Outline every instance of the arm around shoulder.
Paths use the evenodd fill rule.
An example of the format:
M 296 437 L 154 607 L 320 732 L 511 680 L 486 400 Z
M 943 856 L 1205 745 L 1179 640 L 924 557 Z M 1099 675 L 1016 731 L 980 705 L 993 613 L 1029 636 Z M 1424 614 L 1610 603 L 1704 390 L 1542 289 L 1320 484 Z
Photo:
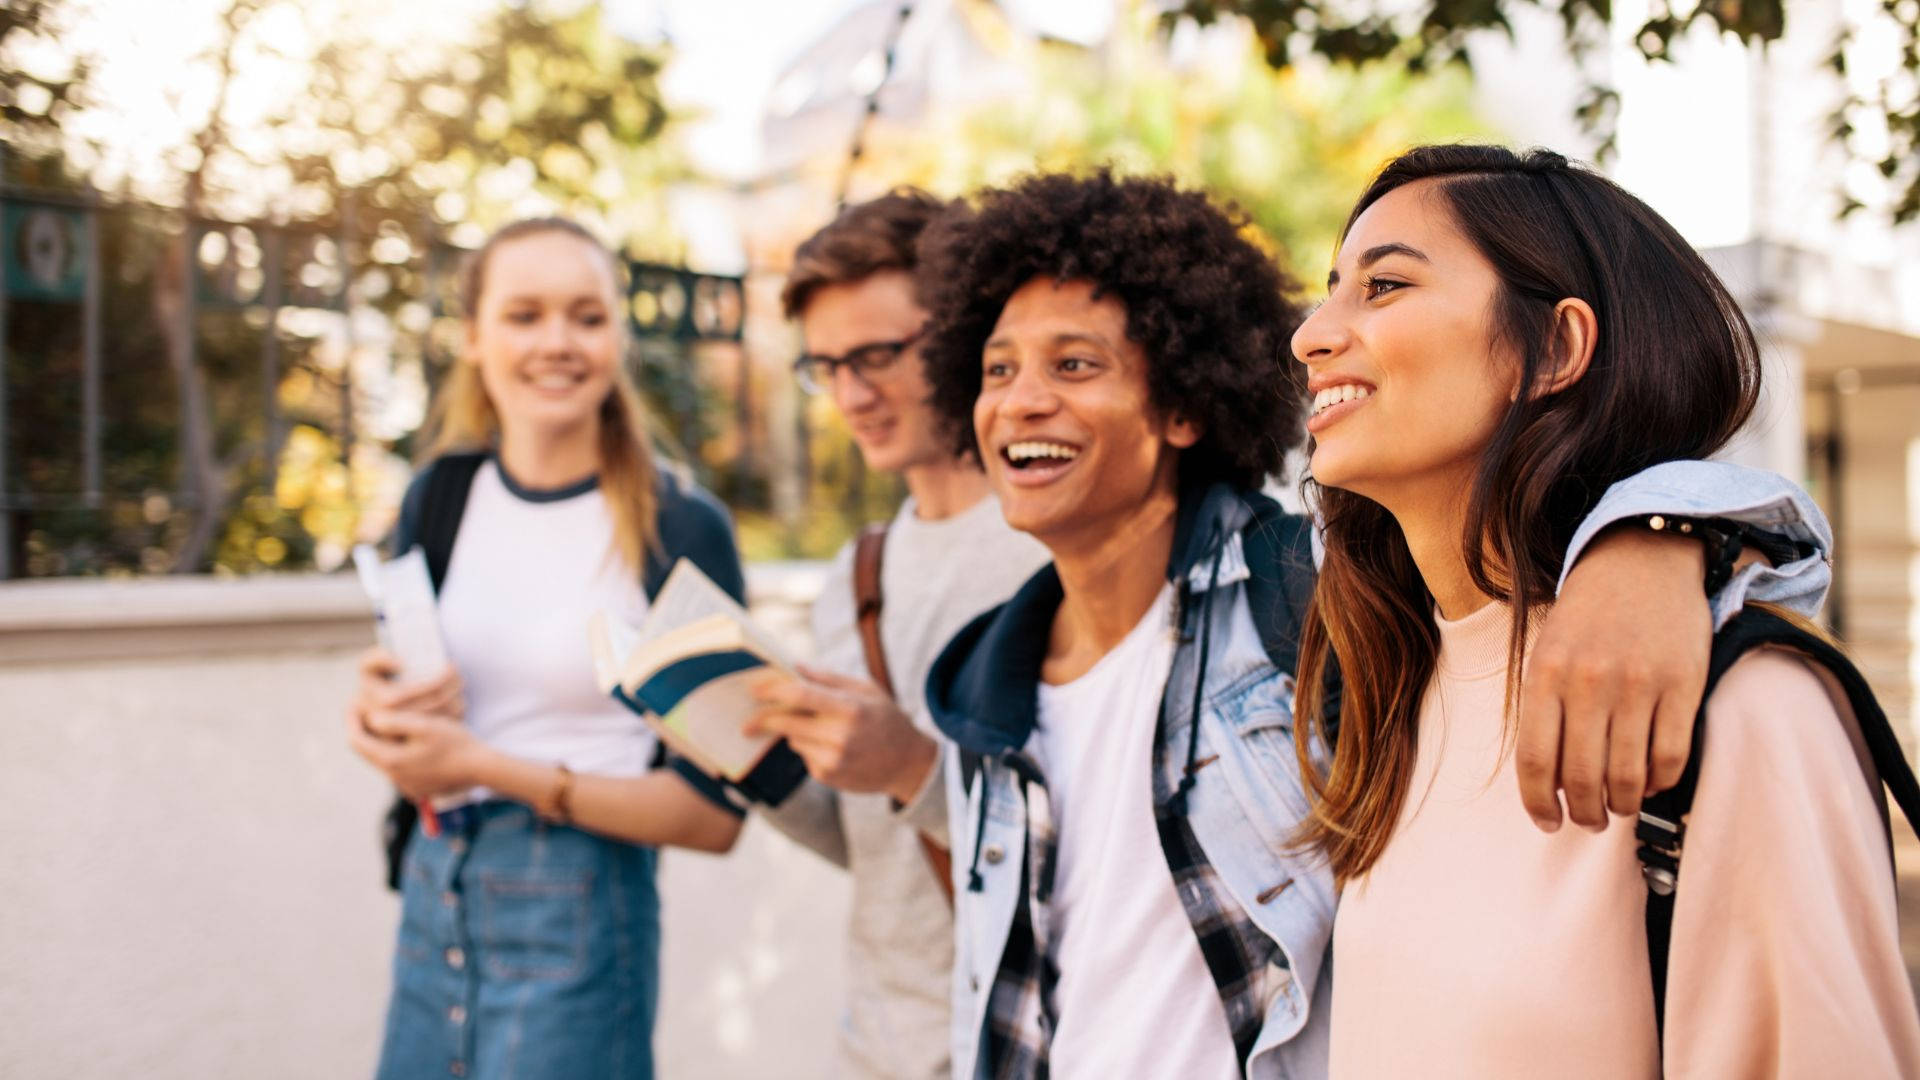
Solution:
M 1777 567 L 1760 563 L 1744 568 L 1712 599 L 1716 627 L 1725 623 L 1746 601 L 1773 602 L 1809 617 L 1817 615 L 1831 584 L 1832 531 L 1824 515 L 1806 490 L 1775 472 L 1715 461 L 1687 460 L 1659 463 L 1612 485 L 1573 535 L 1562 571 L 1561 586 L 1587 546 L 1608 526 L 1643 515 L 1654 513 L 1722 518 L 1810 546 L 1813 554 Z

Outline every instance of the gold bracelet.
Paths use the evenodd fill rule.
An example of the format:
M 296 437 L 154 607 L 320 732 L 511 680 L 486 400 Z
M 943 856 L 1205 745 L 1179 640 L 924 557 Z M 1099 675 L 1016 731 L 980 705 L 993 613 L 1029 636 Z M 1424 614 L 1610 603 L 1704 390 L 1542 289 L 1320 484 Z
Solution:
M 553 812 L 547 816 L 549 821 L 562 825 L 570 825 L 572 820 L 570 802 L 571 790 L 574 775 L 565 762 L 556 763 L 559 774 L 558 783 L 552 799 Z

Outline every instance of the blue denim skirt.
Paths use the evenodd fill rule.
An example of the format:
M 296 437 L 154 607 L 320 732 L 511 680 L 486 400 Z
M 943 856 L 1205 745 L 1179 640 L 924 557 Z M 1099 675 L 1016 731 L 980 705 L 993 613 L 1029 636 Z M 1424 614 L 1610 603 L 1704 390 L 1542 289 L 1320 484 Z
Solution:
M 402 915 L 378 1080 L 462 1077 L 478 1080 L 554 1080 L 604 1077 L 613 1080 L 652 1080 L 651 1036 L 657 1005 L 659 934 L 656 852 L 543 821 L 522 804 L 491 800 L 454 813 L 440 837 L 414 835 L 403 866 Z

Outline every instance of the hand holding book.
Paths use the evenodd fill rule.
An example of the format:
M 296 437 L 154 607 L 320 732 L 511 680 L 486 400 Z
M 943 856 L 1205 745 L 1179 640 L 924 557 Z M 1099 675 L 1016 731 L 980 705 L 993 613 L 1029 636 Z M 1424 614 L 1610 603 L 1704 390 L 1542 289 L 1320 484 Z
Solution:
M 784 736 L 816 780 L 843 791 L 888 793 L 898 805 L 909 803 L 922 788 L 939 757 L 936 742 L 918 729 L 888 693 L 870 682 L 802 665 L 795 675 L 767 674 L 755 685 L 755 698 L 760 707 L 746 728 L 751 734 Z
M 775 640 L 752 622 L 746 611 L 687 559 L 679 560 L 653 601 L 642 627 L 629 628 L 603 611 L 590 621 L 589 635 L 600 688 L 643 717 L 669 750 L 760 801 L 778 803 L 805 777 L 804 766 L 775 734 L 750 735 L 742 729 L 754 711 L 753 686 L 768 670 L 792 672 L 793 665 Z

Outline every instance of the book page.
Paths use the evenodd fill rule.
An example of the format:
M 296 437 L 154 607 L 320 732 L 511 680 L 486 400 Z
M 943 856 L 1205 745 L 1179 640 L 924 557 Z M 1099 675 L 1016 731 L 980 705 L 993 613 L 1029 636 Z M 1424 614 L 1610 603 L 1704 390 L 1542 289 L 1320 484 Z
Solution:
M 793 665 L 772 635 L 752 623 L 746 611 L 692 563 L 681 558 L 654 599 L 636 642 L 625 650 L 611 619 L 597 618 L 590 628 L 597 656 L 620 656 L 618 682 L 622 697 L 633 706 L 644 706 L 646 719 L 669 746 L 710 773 L 737 780 L 751 770 L 778 739 L 743 735 L 740 729 L 757 708 L 750 689 L 770 668 L 790 672 Z
M 449 664 L 438 621 L 437 603 L 422 550 L 417 546 L 395 559 L 382 562 L 371 547 L 359 544 L 354 550 L 354 559 L 362 584 L 374 608 L 379 643 L 396 656 L 400 664 L 399 682 L 407 683 L 422 681 L 439 675 Z
M 639 637 L 651 643 L 681 628 L 716 615 L 728 615 L 745 629 L 748 640 L 782 667 L 791 667 L 792 663 L 773 637 L 754 625 L 747 611 L 689 560 L 683 557 L 677 561 L 666 581 L 652 602 L 646 619 L 639 631 Z
M 640 644 L 640 631 L 604 607 L 591 616 L 588 625 L 589 647 L 593 661 L 597 687 L 604 695 L 619 686 L 626 659 L 633 654 Z

